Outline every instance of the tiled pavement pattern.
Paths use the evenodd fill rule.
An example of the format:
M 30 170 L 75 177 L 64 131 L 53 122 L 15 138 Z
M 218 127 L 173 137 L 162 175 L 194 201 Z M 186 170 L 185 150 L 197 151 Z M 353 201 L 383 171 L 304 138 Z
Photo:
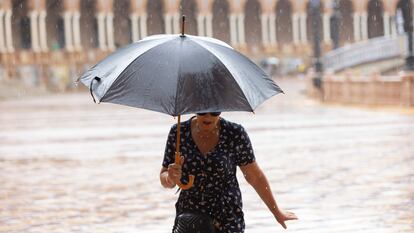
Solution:
M 119 233 L 140 232 L 159 233 L 170 232 L 174 214 L 175 190 L 163 190 L 159 184 L 158 177 L 166 138 L 169 128 L 175 121 L 172 117 L 158 113 L 109 104 L 94 105 L 87 92 L 0 102 L 0 233 L 29 233 L 90 232 Z M 414 232 L 414 115 L 405 115 L 395 112 L 322 105 L 306 99 L 301 95 L 304 83 L 296 81 L 280 81 L 280 86 L 288 93 L 273 98 L 257 109 L 256 114 L 246 113 L 224 113 L 224 118 L 243 124 L 251 137 L 258 162 L 266 173 L 280 206 L 294 211 L 301 220 L 288 223 L 288 232 L 315 233 L 329 232 L 376 233 Z M 285 232 L 277 224 L 253 190 L 244 180 L 239 172 L 248 232 Z

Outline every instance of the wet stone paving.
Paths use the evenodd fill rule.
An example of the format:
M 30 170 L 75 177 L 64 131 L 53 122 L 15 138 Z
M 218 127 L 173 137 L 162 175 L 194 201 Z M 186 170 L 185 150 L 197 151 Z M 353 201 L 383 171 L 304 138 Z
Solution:
M 159 113 L 110 104 L 93 104 L 88 92 L 80 92 L 0 101 L 0 233 L 17 233 L 102 232 L 109 233 L 128 232 L 170 233 L 174 217 L 175 190 L 163 189 L 159 183 L 159 173 L 166 139 L 170 126 L 176 121 L 173 117 Z M 301 220 L 288 222 L 288 232 L 336 233 L 341 232 L 364 233 L 377 233 L 414 232 L 414 115 L 394 111 L 325 105 L 307 99 L 302 95 L 304 82 L 281 80 L 280 85 L 287 94 L 276 96 L 259 107 L 255 113 L 223 113 L 223 118 L 243 124 L 250 136 L 258 162 L 267 176 L 280 206 L 296 213 Z M 284 232 L 253 190 L 238 171 L 239 180 L 243 195 L 246 224 L 246 232 Z

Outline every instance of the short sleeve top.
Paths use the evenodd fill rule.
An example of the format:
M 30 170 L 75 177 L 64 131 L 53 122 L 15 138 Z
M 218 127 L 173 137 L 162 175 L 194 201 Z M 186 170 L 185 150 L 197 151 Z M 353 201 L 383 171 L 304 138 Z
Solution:
M 243 166 L 256 161 L 250 140 L 244 128 L 240 125 L 220 118 L 220 126 L 219 139 L 217 145 L 211 151 L 204 155 L 200 152 L 191 135 L 191 118 L 181 124 L 181 142 L 180 150 L 185 159 L 182 169 L 183 175 L 181 179 L 182 183 L 187 183 L 189 174 L 196 176 L 193 187 L 187 190 L 181 190 L 176 206 L 177 215 L 187 210 L 192 211 L 197 211 L 211 215 L 214 222 L 218 223 L 220 232 L 233 233 L 239 233 L 244 232 L 245 225 L 244 220 L 244 215 L 242 209 L 242 199 L 240 190 L 236 175 L 237 170 L 237 166 Z M 174 163 L 175 155 L 177 125 L 175 124 L 171 129 L 167 141 L 162 166 L 167 168 L 169 164 Z

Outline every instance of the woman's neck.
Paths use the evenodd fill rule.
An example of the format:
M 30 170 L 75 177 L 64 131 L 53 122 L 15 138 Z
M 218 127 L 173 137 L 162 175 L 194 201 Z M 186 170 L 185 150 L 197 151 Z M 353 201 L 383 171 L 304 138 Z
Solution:
M 211 138 L 219 135 L 219 121 L 215 122 L 215 126 L 208 129 L 202 129 L 196 119 L 194 119 L 193 128 L 193 132 L 197 134 L 195 135 L 198 136 L 202 138 Z

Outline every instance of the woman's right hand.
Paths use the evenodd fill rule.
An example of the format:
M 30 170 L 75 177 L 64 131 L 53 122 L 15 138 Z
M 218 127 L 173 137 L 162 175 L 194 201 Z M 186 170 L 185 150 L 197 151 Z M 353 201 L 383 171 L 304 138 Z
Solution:
M 180 164 L 176 164 L 174 163 L 169 165 L 168 168 L 168 175 L 167 179 L 173 181 L 175 185 L 176 184 L 180 184 L 182 182 L 180 182 L 182 175 L 182 165 L 184 161 L 184 157 L 182 155 L 181 158 Z

